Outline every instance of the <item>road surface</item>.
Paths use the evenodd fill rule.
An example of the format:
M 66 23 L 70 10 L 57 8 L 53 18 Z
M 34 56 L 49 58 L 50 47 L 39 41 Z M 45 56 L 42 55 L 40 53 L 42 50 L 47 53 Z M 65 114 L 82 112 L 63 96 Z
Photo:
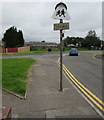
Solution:
M 88 98 L 89 101 L 94 104 L 95 107 L 96 105 L 98 110 L 102 112 L 103 110 L 102 106 L 103 96 L 103 91 L 102 84 L 103 86 L 102 79 L 103 79 L 102 76 L 102 62 L 99 60 L 95 59 L 95 56 L 94 58 L 93 53 L 87 52 L 81 52 L 80 51 L 79 56 L 71 56 L 65 55 L 64 58 L 63 63 L 71 74 L 73 75 L 78 82 L 76 82 L 82 85 L 77 85 L 77 88 L 83 93 L 86 98 Z M 103 104 L 104 106 L 104 103 Z
M 98 102 L 101 101 L 102 103 L 102 62 L 96 59 L 95 59 L 93 55 L 97 53 L 95 52 L 81 52 L 80 51 L 79 56 L 68 56 L 68 53 L 65 53 L 63 57 L 63 70 L 67 77 L 63 76 L 63 88 L 67 87 L 69 89 L 63 93 L 61 99 L 60 98 L 60 94 L 56 96 L 57 92 L 53 92 L 53 89 L 57 89 L 59 78 L 57 75 L 59 71 L 57 71 L 57 67 L 53 61 L 58 61 L 59 59 L 59 53 L 44 54 L 38 55 L 17 56 L 11 56 L 11 58 L 16 57 L 32 58 L 35 59 L 44 61 L 44 63 L 37 63 L 37 65 L 33 67 L 33 79 L 31 82 L 30 87 L 31 88 L 28 93 L 29 94 L 26 101 L 24 101 L 26 102 L 21 104 L 21 110 L 25 108 L 26 106 L 26 110 L 31 112 L 32 111 L 42 111 L 52 109 L 67 108 L 71 110 L 72 114 L 76 114 L 77 107 L 80 112 L 77 111 L 77 114 L 82 114 L 84 111 L 88 118 L 88 114 L 91 115 L 93 111 L 89 107 L 83 100 L 83 99 L 79 97 L 82 95 L 87 101 L 97 111 L 97 113 L 101 115 L 102 111 L 102 109 L 101 105 L 103 104 Z M 10 97 L 7 96 L 9 95 L 4 94 L 4 105 L 9 104 L 13 105 L 13 106 L 17 107 L 19 103 L 24 102 L 22 101 L 18 101 L 17 99 Z M 75 87 L 76 85 L 77 90 L 69 84 L 70 82 L 70 80 Z M 78 90 L 80 94 L 82 94 L 79 96 L 76 92 L 74 92 Z M 73 77 L 70 77 L 69 72 L 70 72 Z M 40 82 L 33 80 L 38 80 L 39 78 Z M 14 105 L 13 101 L 17 101 Z M 20 108 L 18 108 L 18 112 L 20 112 Z M 57 99 L 60 99 L 60 101 L 57 101 Z M 46 111 L 46 113 L 50 114 L 50 113 Z M 44 83 L 43 85 L 43 81 L 44 79 Z M 31 107 L 31 103 L 33 104 Z M 8 101 L 5 100 L 8 99 Z M 92 114 L 95 115 L 95 113 Z M 75 81 L 77 80 L 78 82 Z M 74 80 L 74 85 L 73 83 Z
M 102 62 L 99 61 L 93 58 L 91 53 L 80 53 L 80 55 L 78 56 L 67 56 L 69 55 L 64 56 L 64 58 L 63 63 L 74 76 L 85 86 L 97 96 L 101 99 L 102 99 Z

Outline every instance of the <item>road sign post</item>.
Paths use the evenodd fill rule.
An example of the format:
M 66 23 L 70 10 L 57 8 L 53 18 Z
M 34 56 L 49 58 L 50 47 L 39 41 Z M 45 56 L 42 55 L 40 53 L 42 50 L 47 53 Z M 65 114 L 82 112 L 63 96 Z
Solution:
M 60 82 L 59 91 L 62 91 L 63 90 L 62 83 L 62 76 L 63 78 L 62 69 L 62 62 L 63 60 L 62 55 L 63 49 L 62 48 L 63 44 L 62 37 L 62 31 L 64 30 L 60 30 Z M 64 20 L 60 19 L 60 23 L 63 23 L 63 21 Z
M 63 19 L 68 20 L 70 19 L 69 15 L 67 11 L 67 6 L 63 3 L 61 2 L 57 4 L 55 8 L 55 12 L 53 13 L 52 18 L 57 19 L 61 20 L 60 21 L 60 23 L 58 24 L 54 24 L 54 30 L 60 30 L 60 80 L 59 87 L 59 91 L 63 91 L 62 82 L 63 75 L 62 72 L 62 65 L 63 59 L 62 55 L 63 49 L 63 39 L 62 41 L 63 35 L 63 30 L 68 29 L 69 29 L 69 24 L 67 23 L 63 23 Z

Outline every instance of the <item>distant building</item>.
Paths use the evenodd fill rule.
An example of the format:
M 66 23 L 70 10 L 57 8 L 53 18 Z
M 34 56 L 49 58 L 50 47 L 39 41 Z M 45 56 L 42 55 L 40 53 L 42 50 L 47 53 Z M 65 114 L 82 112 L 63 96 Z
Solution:
M 74 44 L 70 44 L 67 46 L 71 47 L 75 47 L 75 45 Z
M 57 46 L 58 44 L 57 43 L 45 42 L 25 42 L 24 46 Z

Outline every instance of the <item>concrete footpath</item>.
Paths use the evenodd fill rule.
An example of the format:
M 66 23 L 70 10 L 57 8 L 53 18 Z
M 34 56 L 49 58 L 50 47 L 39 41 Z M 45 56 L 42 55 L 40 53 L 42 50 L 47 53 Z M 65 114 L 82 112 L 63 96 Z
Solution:
M 3 102 L 3 106 L 11 106 L 12 108 L 12 118 L 98 118 L 100 117 L 93 109 L 77 91 L 71 84 L 63 74 L 63 92 L 60 92 L 58 91 L 59 87 L 59 67 L 56 63 L 56 62 L 49 59 L 41 58 L 35 58 L 37 61 L 32 68 L 31 72 L 30 79 L 28 82 L 28 92 L 26 100 L 23 100 L 18 98 L 3 91 L 2 102 Z

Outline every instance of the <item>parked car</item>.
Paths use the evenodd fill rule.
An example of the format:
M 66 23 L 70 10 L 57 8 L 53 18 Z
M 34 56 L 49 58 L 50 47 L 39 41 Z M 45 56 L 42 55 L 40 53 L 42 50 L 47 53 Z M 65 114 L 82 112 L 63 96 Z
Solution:
M 78 50 L 75 48 L 71 48 L 71 50 L 69 52 L 69 56 L 75 55 L 78 56 Z

